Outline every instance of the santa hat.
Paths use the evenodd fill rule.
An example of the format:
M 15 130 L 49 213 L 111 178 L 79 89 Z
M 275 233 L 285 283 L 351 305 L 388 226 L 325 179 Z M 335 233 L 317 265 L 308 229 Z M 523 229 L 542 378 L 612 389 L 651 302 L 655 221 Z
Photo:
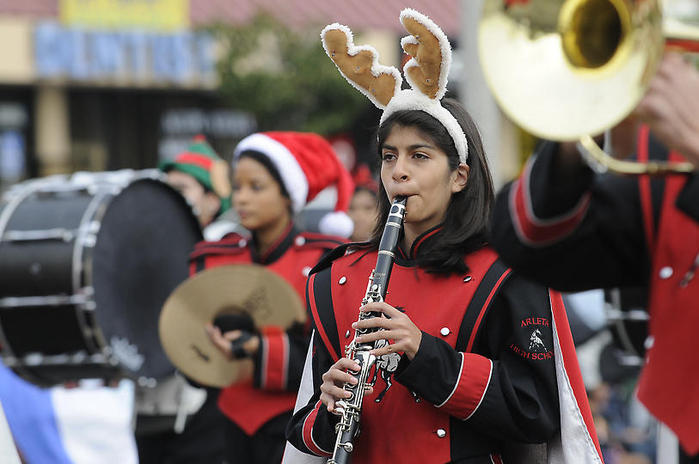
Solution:
M 217 216 L 221 214 L 231 207 L 231 196 L 232 190 L 229 178 L 228 165 L 214 150 L 208 143 L 203 135 L 196 135 L 185 151 L 179 154 L 172 160 L 166 161 L 160 164 L 159 169 L 166 173 L 173 170 L 179 171 L 192 176 L 206 189 L 211 191 L 219 197 L 221 204 Z
M 354 185 L 349 174 L 342 164 L 329 143 L 319 135 L 311 133 L 289 132 L 264 132 L 253 134 L 243 139 L 237 146 L 234 153 L 236 160 L 244 151 L 255 151 L 267 156 L 277 169 L 286 190 L 289 194 L 293 210 L 296 214 L 321 191 L 329 186 L 334 185 L 337 190 L 337 200 L 333 211 L 321 218 L 319 229 L 321 233 L 344 237 L 348 237 L 353 229 L 353 222 L 346 213 L 353 193 Z

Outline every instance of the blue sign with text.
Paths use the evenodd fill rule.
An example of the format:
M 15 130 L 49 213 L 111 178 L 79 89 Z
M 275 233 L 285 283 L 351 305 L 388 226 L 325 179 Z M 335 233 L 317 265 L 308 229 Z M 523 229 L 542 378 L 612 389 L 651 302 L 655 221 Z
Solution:
M 141 82 L 195 83 L 215 79 L 215 63 L 213 38 L 209 34 L 189 31 L 165 33 L 134 31 L 100 31 L 65 27 L 53 22 L 42 22 L 35 27 L 34 53 L 38 75 L 43 78 L 64 77 L 79 81 L 113 79 Z

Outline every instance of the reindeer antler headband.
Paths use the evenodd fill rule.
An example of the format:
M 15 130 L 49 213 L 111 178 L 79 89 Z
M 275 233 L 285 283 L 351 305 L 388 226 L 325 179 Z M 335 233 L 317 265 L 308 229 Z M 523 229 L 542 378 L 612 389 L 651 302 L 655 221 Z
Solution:
M 404 9 L 400 15 L 401 22 L 410 35 L 401 40 L 402 49 L 412 58 L 404 65 L 404 75 L 412 89 L 401 90 L 402 79 L 399 70 L 395 67 L 379 65 L 377 51 L 371 46 L 354 46 L 352 32 L 348 27 L 336 23 L 326 26 L 320 34 L 325 51 L 348 82 L 369 98 L 374 105 L 384 110 L 380 120 L 382 124 L 392 113 L 402 110 L 421 110 L 431 115 L 444 125 L 454 142 L 461 163 L 466 163 L 468 156 L 468 146 L 466 137 L 460 125 L 451 113 L 439 103 L 446 91 L 448 73 L 451 63 L 451 47 L 445 34 L 435 23 L 426 16 L 412 9 Z

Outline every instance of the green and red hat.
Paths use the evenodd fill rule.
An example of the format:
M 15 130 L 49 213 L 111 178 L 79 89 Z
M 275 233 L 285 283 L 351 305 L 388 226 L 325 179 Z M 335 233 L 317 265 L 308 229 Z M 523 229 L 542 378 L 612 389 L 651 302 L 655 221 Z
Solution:
M 231 196 L 232 190 L 229 178 L 228 165 L 214 150 L 208 143 L 203 135 L 197 135 L 189 146 L 186 151 L 179 154 L 172 160 L 164 161 L 159 165 L 159 169 L 164 172 L 175 170 L 191 175 L 206 189 L 216 194 L 221 199 L 221 206 L 217 214 L 218 216 L 231 207 Z

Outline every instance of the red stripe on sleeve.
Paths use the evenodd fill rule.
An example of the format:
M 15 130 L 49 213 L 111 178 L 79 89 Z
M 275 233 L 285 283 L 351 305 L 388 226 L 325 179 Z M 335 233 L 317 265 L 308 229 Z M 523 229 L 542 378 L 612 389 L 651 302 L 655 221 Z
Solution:
M 320 448 L 315 442 L 312 435 L 313 427 L 317 415 L 322 404 L 321 401 L 318 401 L 311 412 L 306 417 L 303 424 L 302 438 L 305 446 L 309 451 L 318 456 L 329 456 L 332 454 Z
M 520 179 L 511 185 L 509 200 L 509 206 L 511 218 L 517 234 L 522 242 L 533 246 L 544 245 L 557 241 L 572 233 L 582 220 L 587 210 L 590 200 L 589 193 L 584 194 L 577 206 L 570 212 L 550 219 L 540 219 L 535 216 L 531 204 L 531 196 L 529 190 L 529 177 L 532 164 L 531 161 L 525 169 Z
M 462 353 L 463 359 L 462 369 L 453 393 L 449 399 L 441 406 L 447 413 L 456 417 L 465 420 L 469 418 L 477 409 L 481 402 L 487 390 L 492 373 L 492 361 L 483 356 L 471 353 Z
M 262 383 L 261 387 L 266 390 L 284 390 L 286 385 L 289 351 L 288 339 L 286 333 L 279 327 L 273 326 L 269 326 L 262 329 L 262 342 L 263 346 L 262 367 Z

